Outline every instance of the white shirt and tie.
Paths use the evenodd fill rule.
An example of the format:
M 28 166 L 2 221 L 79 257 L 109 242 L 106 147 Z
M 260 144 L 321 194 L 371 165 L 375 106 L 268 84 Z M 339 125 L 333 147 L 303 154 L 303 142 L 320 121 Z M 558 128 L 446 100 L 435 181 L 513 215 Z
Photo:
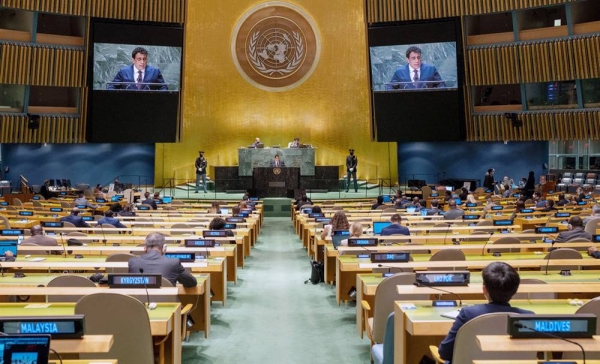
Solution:
M 134 74 L 134 78 L 136 82 L 136 85 L 138 89 L 142 89 L 143 87 L 144 86 L 139 83 L 142 83 L 144 79 L 145 75 L 145 69 L 143 70 L 139 70 L 133 66 Z

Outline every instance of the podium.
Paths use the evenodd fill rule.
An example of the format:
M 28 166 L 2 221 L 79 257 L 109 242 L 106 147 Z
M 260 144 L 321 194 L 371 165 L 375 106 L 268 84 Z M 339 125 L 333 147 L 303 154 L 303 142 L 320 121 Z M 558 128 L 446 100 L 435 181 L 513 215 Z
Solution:
M 299 187 L 300 168 L 294 167 L 255 167 L 253 170 L 253 185 L 258 197 L 286 197 L 289 195 L 293 196 L 293 191 Z

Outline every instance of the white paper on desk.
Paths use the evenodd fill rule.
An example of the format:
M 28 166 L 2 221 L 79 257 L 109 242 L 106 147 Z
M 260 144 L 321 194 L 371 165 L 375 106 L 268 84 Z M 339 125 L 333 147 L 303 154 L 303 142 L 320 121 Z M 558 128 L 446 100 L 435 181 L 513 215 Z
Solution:
M 460 312 L 460 310 L 455 310 L 447 312 L 441 314 L 442 317 L 453 319 L 456 319 Z
M 411 310 L 415 310 L 417 308 L 415 304 L 411 303 L 401 303 L 400 306 L 402 309 Z
M 39 304 L 30 304 L 25 306 L 24 308 L 27 309 L 34 309 L 47 308 L 51 305 L 49 304 L 41 303 Z

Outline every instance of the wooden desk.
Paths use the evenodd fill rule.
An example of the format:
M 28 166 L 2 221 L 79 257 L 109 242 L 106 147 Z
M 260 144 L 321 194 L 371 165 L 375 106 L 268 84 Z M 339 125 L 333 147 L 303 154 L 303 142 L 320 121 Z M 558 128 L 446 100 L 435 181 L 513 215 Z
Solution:
M 599 282 L 600 271 L 584 270 L 586 271 L 573 271 L 571 276 L 561 276 L 558 271 L 550 271 L 548 275 L 540 271 L 524 271 L 519 274 L 521 279 L 538 279 L 551 284 L 549 287 L 553 287 L 557 284 L 561 285 L 560 290 L 564 292 L 556 295 L 558 299 L 576 298 L 579 299 L 588 299 L 600 295 L 600 290 L 589 289 L 584 287 L 583 283 L 589 283 L 596 287 Z M 362 339 L 365 326 L 362 308 L 360 302 L 364 299 L 374 308 L 374 298 L 377 287 L 381 281 L 385 279 L 381 273 L 369 273 L 365 274 L 358 274 L 356 280 L 357 300 L 356 311 L 356 328 L 359 335 Z M 481 274 L 471 274 L 471 283 L 482 284 L 482 279 Z M 576 292 L 581 285 L 583 291 L 591 292 L 587 294 Z M 478 299 L 484 299 L 481 291 L 476 292 Z M 452 290 L 459 287 L 446 287 Z M 562 288 L 562 286 L 573 287 L 571 288 Z M 521 284 L 521 290 L 526 289 Z M 464 300 L 468 298 L 461 295 Z M 435 292 L 436 295 L 441 292 Z M 454 297 L 448 299 L 456 299 Z
M 114 341 L 113 335 L 84 335 L 82 339 L 55 339 L 51 340 L 51 348 L 61 354 L 65 353 L 69 354 L 90 353 L 106 353 L 110 351 Z
M 128 268 L 128 262 L 106 262 L 104 257 L 100 256 L 92 257 L 87 257 L 83 259 L 65 258 L 61 256 L 46 256 L 44 261 L 38 262 L 25 261 L 20 258 L 14 262 L 3 262 L 2 267 L 6 272 L 6 268 L 26 271 L 41 272 L 71 270 L 98 272 L 104 271 L 105 268 Z M 225 259 L 217 257 L 194 263 L 182 263 L 183 267 L 188 268 L 197 273 L 209 273 L 211 276 L 211 288 L 214 294 L 211 301 L 220 301 L 224 305 L 226 304 L 227 294 L 227 281 L 226 276 L 227 268 Z
M 554 352 L 558 351 L 565 352 L 579 352 L 582 350 L 577 346 L 559 339 L 551 338 L 540 338 L 514 339 L 507 335 L 477 335 L 476 338 L 477 345 L 484 351 L 506 351 L 529 352 L 533 351 L 540 352 Z M 586 353 L 591 352 L 600 352 L 600 336 L 594 336 L 591 338 L 576 338 L 568 339 L 581 345 Z
M 67 360 L 63 359 L 62 362 L 64 364 L 118 364 L 118 360 L 99 359 L 95 360 Z M 50 359 L 48 364 L 59 364 L 59 361 L 56 359 Z
M 85 257 L 94 256 L 106 256 L 117 253 L 136 253 L 143 254 L 145 248 L 141 246 L 117 246 L 98 244 L 88 244 L 84 246 L 70 246 L 66 247 L 60 246 L 54 246 L 50 247 L 42 246 L 23 246 L 19 248 L 19 256 L 30 255 L 32 256 L 24 259 L 29 260 L 35 258 L 47 258 L 46 252 L 51 251 L 58 252 L 61 256 L 66 249 L 69 255 L 79 254 Z M 238 264 L 237 245 L 233 244 L 224 244 L 223 246 L 211 248 L 195 247 L 182 247 L 178 245 L 167 245 L 167 251 L 170 253 L 195 253 L 198 255 L 207 255 L 214 258 L 219 257 L 224 257 L 227 261 L 227 281 L 237 284 L 237 270 Z
M 158 307 L 154 310 L 148 310 L 152 336 L 159 338 L 166 338 L 164 357 L 160 359 L 165 363 L 172 364 L 181 364 L 181 305 L 178 303 L 158 303 Z M 17 303 L 2 303 L 0 307 L 3 316 L 41 316 L 74 315 L 75 303 L 57 303 L 39 304 Z M 52 340 L 53 343 L 59 340 Z
M 417 309 L 405 309 L 401 307 L 402 302 L 398 301 L 395 303 L 394 332 L 395 337 L 394 354 L 394 364 L 407 364 L 418 363 L 421 357 L 429 351 L 428 346 L 433 344 L 437 346 L 446 335 L 455 320 L 442 317 L 442 313 L 452 311 L 457 308 L 431 308 L 431 301 L 413 301 Z M 554 300 L 550 301 L 542 300 L 531 301 L 511 300 L 511 306 L 530 310 L 539 314 L 573 314 L 580 307 L 568 305 L 564 300 Z M 485 303 L 482 301 L 471 301 L 467 304 Z
M 350 299 L 347 293 L 356 282 L 356 275 L 362 273 L 370 273 L 375 268 L 380 268 L 378 263 L 371 263 L 369 258 L 364 259 L 360 259 L 355 256 L 347 256 L 343 255 L 338 257 L 336 261 L 336 299 L 339 304 Z M 467 255 L 467 260 L 458 262 L 438 261 L 428 261 L 429 256 L 420 257 L 414 256 L 415 261 L 404 263 L 388 263 L 384 264 L 386 268 L 390 267 L 411 270 L 426 270 L 429 268 L 443 268 L 451 266 L 467 267 L 468 270 L 480 270 L 486 267 L 490 262 L 500 259 L 491 255 L 482 256 L 478 255 L 472 256 Z M 525 268 L 538 270 L 546 264 L 547 260 L 543 259 L 544 255 L 509 253 L 503 253 L 501 260 L 506 262 L 518 270 Z M 552 260 L 552 265 L 565 265 L 587 267 L 595 267 L 591 269 L 600 269 L 600 260 L 587 257 L 582 259 L 570 259 Z
M 15 279 L 11 275 L 7 275 L 0 277 L 1 296 L 7 297 L 14 296 L 39 296 L 54 295 L 58 296 L 65 295 L 73 296 L 90 294 L 100 292 L 102 290 L 137 296 L 146 297 L 146 291 L 137 289 L 110 289 L 106 286 L 92 287 L 75 287 L 68 290 L 58 287 L 45 287 L 52 279 L 65 274 L 46 274 L 28 273 L 26 277 Z M 174 288 L 148 289 L 150 296 L 177 295 L 182 305 L 191 304 L 195 306 L 194 310 L 190 313 L 195 323 L 189 330 L 192 331 L 204 331 L 206 339 L 209 336 L 211 319 L 210 316 L 210 274 L 193 274 L 197 281 L 197 286 L 188 288 L 178 285 Z M 45 297 L 37 297 L 45 300 Z M 32 298 L 31 301 L 37 301 Z

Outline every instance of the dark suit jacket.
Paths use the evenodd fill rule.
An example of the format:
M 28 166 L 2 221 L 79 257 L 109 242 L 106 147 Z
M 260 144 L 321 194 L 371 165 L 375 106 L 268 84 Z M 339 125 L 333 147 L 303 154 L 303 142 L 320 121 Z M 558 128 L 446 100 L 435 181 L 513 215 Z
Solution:
M 151 206 L 153 210 L 157 210 L 157 205 L 154 199 L 153 198 L 149 198 L 145 200 L 144 200 L 140 203 L 145 204 L 146 204 Z
M 424 83 L 413 83 L 413 77 L 408 64 L 397 69 L 390 81 L 391 83 L 406 82 L 402 84 L 386 85 L 387 90 L 400 89 L 432 88 L 441 88 L 445 87 L 445 82 L 431 83 L 430 82 Z M 441 81 L 442 79 L 435 66 L 422 63 L 420 69 L 419 81 Z
M 402 226 L 398 224 L 391 224 L 390 226 L 386 227 L 381 230 L 381 236 L 398 235 L 410 235 L 410 232 L 408 228 L 404 226 Z
M 130 273 L 140 273 L 140 268 L 142 268 L 145 274 L 160 274 L 174 285 L 179 282 L 185 287 L 193 287 L 197 285 L 197 279 L 187 272 L 178 259 L 164 257 L 158 250 L 150 250 L 149 252 L 139 257 L 130 258 L 128 264 Z
M 572 230 L 568 230 L 566 231 L 560 232 L 555 240 L 555 242 L 567 242 L 571 240 L 579 238 L 583 238 L 588 240 L 591 241 L 592 239 L 592 235 L 588 232 L 587 232 L 582 228 L 578 227 L 574 227 Z
M 89 225 L 83 220 L 81 216 L 69 215 L 68 216 L 61 218 L 60 221 L 64 221 L 69 222 L 73 224 L 77 227 L 89 227 Z
M 285 163 L 284 161 L 280 159 L 279 164 L 278 168 L 279 167 L 285 167 Z M 273 159 L 270 163 L 271 168 L 272 167 L 276 167 L 275 159 L 274 161 Z
M 109 84 L 107 88 L 110 89 L 116 89 L 137 90 L 136 80 L 137 78 L 137 69 L 134 76 L 134 68 L 133 64 L 128 66 L 122 67 L 114 78 L 112 82 L 128 82 L 128 84 Z M 159 69 L 148 65 L 145 69 L 143 83 L 161 83 L 164 85 L 143 85 L 141 90 L 167 90 L 167 86 L 164 81 L 164 79 Z
M 444 359 L 448 361 L 452 360 L 455 339 L 458 331 L 465 323 L 481 315 L 489 313 L 505 312 L 514 313 L 534 313 L 530 311 L 512 307 L 507 302 L 506 304 L 490 302 L 492 303 L 482 304 L 462 308 L 454 323 L 446 337 L 444 338 L 439 346 L 439 355 Z
M 58 242 L 54 239 L 50 237 L 42 235 L 35 235 L 25 239 L 24 239 L 20 246 L 25 246 L 29 245 L 36 246 L 59 246 Z

